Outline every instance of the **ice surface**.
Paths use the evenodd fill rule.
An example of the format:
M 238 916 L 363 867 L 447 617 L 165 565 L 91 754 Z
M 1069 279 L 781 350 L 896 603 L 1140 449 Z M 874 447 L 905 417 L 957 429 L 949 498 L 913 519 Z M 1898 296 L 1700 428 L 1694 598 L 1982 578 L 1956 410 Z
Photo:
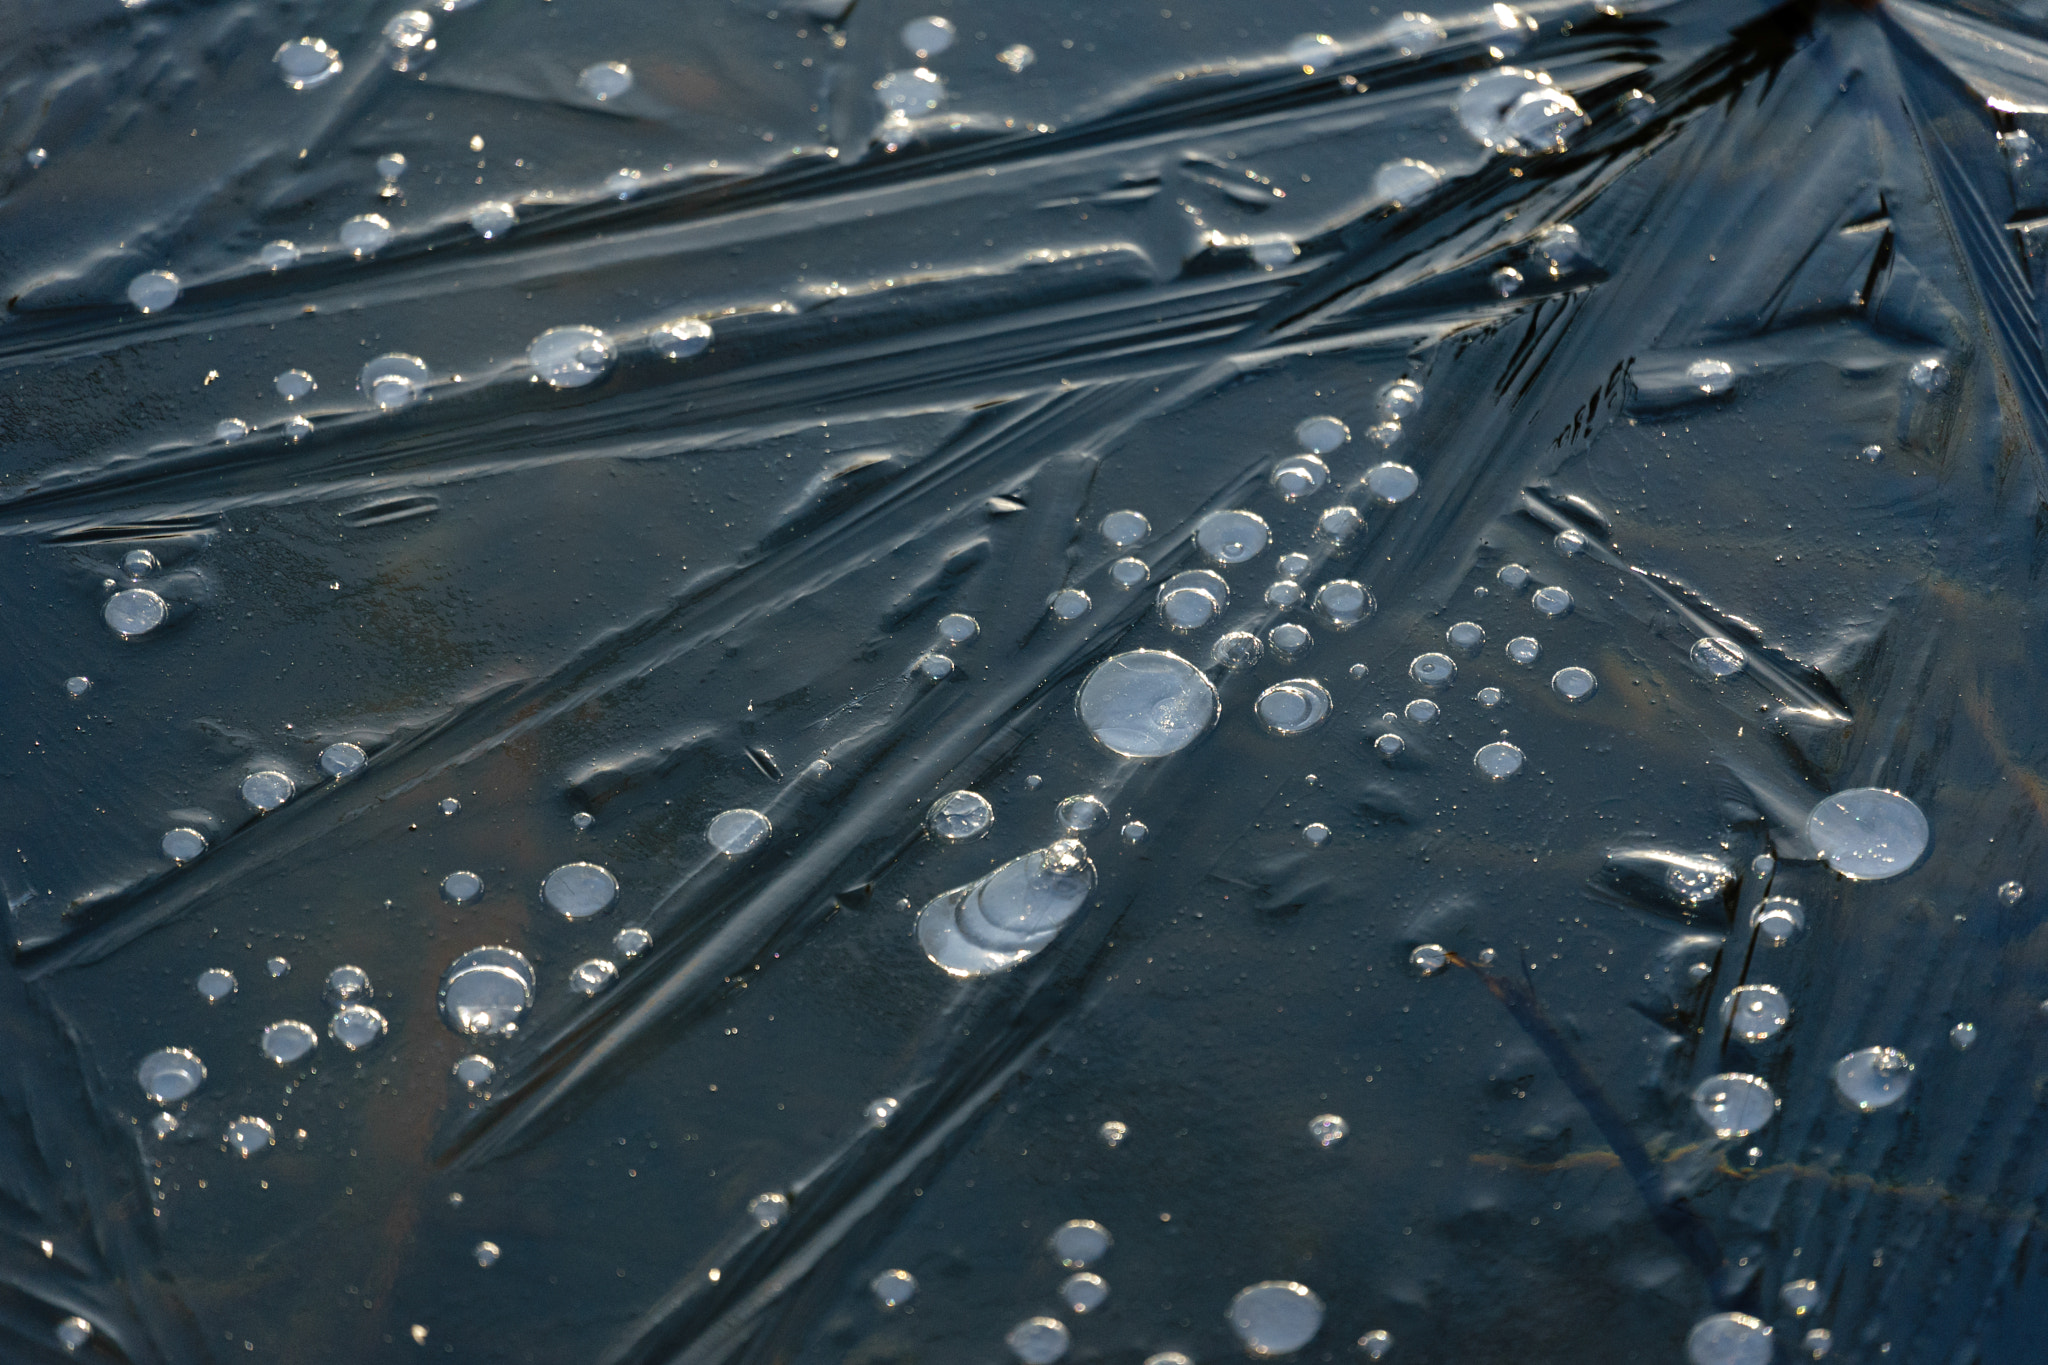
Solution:
M 10 628 L 0 1126 L 5 1359 L 258 1360 L 753 1361 L 1241 1359 L 1244 1349 L 1421 1360 L 1717 1361 L 1819 1337 L 1869 1360 L 2028 1359 L 2048 1304 L 2032 1220 L 2048 1192 L 2034 1093 L 2048 977 L 2036 927 L 2048 738 L 2041 712 L 2048 54 L 2040 5 L 1717 1 L 1401 11 L 1316 4 L 1119 6 L 441 2 L 391 7 L 24 3 L 11 16 L 0 172 L 0 608 Z M 989 974 L 935 969 L 917 911 L 1054 842 L 1085 793 L 1090 877 Z M 1117 1230 L 1085 1317 L 1048 1238 L 1077 1221 Z M 1704 1123 L 1693 1098 L 1737 1076 L 1768 1087 L 1768 1122 Z M 1772 1296 L 1806 1280 L 1826 1299 L 1802 1318 Z M 344 964 L 376 992 L 321 1000 Z

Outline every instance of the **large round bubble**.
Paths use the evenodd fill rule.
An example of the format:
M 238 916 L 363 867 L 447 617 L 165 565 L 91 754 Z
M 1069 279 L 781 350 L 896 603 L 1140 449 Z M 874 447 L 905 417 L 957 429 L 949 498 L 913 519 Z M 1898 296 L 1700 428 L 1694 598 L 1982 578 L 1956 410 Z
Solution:
M 1116 655 L 1097 666 L 1082 684 L 1077 701 L 1081 717 L 1090 734 L 1106 748 L 1125 758 L 1150 759 L 1174 754 L 1194 742 L 1215 721 L 1219 707 L 1217 692 L 1206 676 L 1188 661 L 1168 651 L 1138 650 Z

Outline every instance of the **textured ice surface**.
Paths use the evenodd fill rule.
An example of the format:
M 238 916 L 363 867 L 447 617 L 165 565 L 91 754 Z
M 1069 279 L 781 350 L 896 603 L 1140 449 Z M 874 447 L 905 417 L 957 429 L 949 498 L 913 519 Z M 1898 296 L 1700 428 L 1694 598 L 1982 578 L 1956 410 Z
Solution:
M 1249 1348 L 1318 1360 L 1735 1361 L 1807 1340 L 1868 1361 L 2027 1360 L 2048 1307 L 2035 1218 L 2048 1193 L 2036 1093 L 2048 959 L 2036 924 L 2048 740 L 2041 712 L 2048 46 L 2039 4 L 1684 0 L 1413 11 L 1300 2 L 1147 6 L 447 0 L 420 8 L 26 1 L 10 11 L 0 163 L 0 608 L 8 627 L 0 1145 L 0 1358 L 589 1361 L 1227 1360 Z M 1081 793 L 1088 874 L 1015 898 L 990 876 L 1060 839 Z M 1117 1231 L 1082 1268 L 1047 1239 L 1080 1223 Z M 1801 1313 L 1775 1287 L 1825 1286 Z

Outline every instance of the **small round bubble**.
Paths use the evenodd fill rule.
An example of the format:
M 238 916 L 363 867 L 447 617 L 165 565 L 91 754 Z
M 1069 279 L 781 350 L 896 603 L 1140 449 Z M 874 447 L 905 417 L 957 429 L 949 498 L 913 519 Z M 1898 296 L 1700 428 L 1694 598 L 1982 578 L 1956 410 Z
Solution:
M 949 842 L 959 842 L 976 838 L 986 833 L 995 821 L 992 804 L 981 794 L 966 790 L 958 790 L 941 797 L 934 803 L 927 817 L 927 825 L 934 836 Z
M 266 1026 L 262 1032 L 260 1047 L 265 1056 L 278 1065 L 283 1066 L 300 1060 L 314 1051 L 318 1043 L 318 1035 L 311 1026 L 297 1020 L 282 1020 Z
M 1279 659 L 1290 663 L 1302 659 L 1314 645 L 1312 635 L 1305 627 L 1295 622 L 1284 622 L 1270 629 L 1266 638 L 1267 644 Z
M 1114 561 L 1109 567 L 1108 573 L 1113 583 L 1124 589 L 1134 589 L 1145 584 L 1150 577 L 1150 568 L 1144 560 L 1132 557 L 1125 557 Z
M 1305 451 L 1317 455 L 1329 455 L 1351 439 L 1348 426 L 1337 417 L 1324 415 L 1309 417 L 1297 424 L 1294 433 L 1297 441 Z
M 1850 1053 L 1835 1065 L 1832 1075 L 1837 1092 L 1849 1106 L 1861 1112 L 1869 1112 L 1888 1107 L 1904 1099 L 1911 1088 L 1914 1066 L 1905 1053 L 1890 1047 L 1873 1046 Z
M 596 327 L 573 325 L 548 329 L 535 338 L 528 348 L 528 361 L 536 375 L 552 387 L 571 388 L 586 386 L 603 377 L 613 363 L 614 353 L 609 338 Z
M 244 439 L 250 432 L 249 424 L 241 419 L 227 417 L 215 425 L 214 438 L 228 445 Z
M 419 357 L 401 353 L 390 353 L 367 362 L 359 374 L 359 391 L 381 410 L 389 411 L 407 406 L 415 400 L 426 387 L 431 377 L 427 366 Z
M 1157 607 L 1162 623 L 1179 632 L 1189 632 L 1205 625 L 1228 605 L 1230 598 L 1228 583 L 1212 570 L 1198 569 L 1176 574 L 1162 585 L 1157 594 Z
M 1443 179 L 1442 172 L 1426 162 L 1411 158 L 1400 158 L 1381 164 L 1372 177 L 1372 193 L 1376 198 L 1400 205 L 1414 205 L 1426 199 L 1438 189 Z
M 1219 637 L 1212 648 L 1211 655 L 1215 663 L 1231 671 L 1242 671 L 1256 666 L 1264 654 L 1264 645 L 1255 634 L 1244 631 L 1232 631 Z
M 525 956 L 509 948 L 489 946 L 472 949 L 458 956 L 444 972 L 439 983 L 437 1007 L 446 1027 L 463 1036 L 506 1036 L 515 1032 L 533 1001 L 534 973 Z
M 317 389 L 317 382 L 309 372 L 301 369 L 290 369 L 278 374 L 273 381 L 273 386 L 278 395 L 290 402 L 307 397 Z
M 244 802 L 257 811 L 266 813 L 278 809 L 295 795 L 295 785 L 289 775 L 273 770 L 262 770 L 247 775 L 241 783 L 240 793 Z
M 330 1020 L 328 1033 L 352 1052 L 370 1046 L 383 1036 L 388 1027 L 385 1017 L 374 1008 L 363 1005 L 347 1005 L 337 1011 Z
M 1898 876 L 1912 868 L 1926 851 L 1930 835 L 1928 823 L 1916 804 L 1900 793 L 1878 788 L 1855 788 L 1836 793 L 1816 805 L 1807 819 L 1807 839 L 1835 871 L 1853 880 L 1880 880 Z
M 708 349 L 715 337 L 711 324 L 696 318 L 686 318 L 669 323 L 655 329 L 650 336 L 650 344 L 657 353 L 672 361 L 678 361 L 696 356 Z
M 1098 1139 L 1107 1147 L 1116 1148 L 1125 1140 L 1129 1133 L 1128 1125 L 1119 1120 L 1109 1120 L 1100 1125 L 1097 1131 Z
M 1726 392 L 1735 385 L 1735 372 L 1732 365 L 1719 359 L 1703 358 L 1689 363 L 1685 377 L 1702 393 L 1714 395 Z
M 195 860 L 207 851 L 208 842 L 203 834 L 196 830 L 181 827 L 167 832 L 162 838 L 160 846 L 165 856 L 181 865 Z
M 451 1075 L 468 1090 L 475 1091 L 488 1087 L 496 1076 L 496 1065 L 488 1058 L 478 1054 L 469 1054 L 457 1060 L 451 1068 Z
M 1322 1300 L 1305 1285 L 1290 1281 L 1266 1281 L 1243 1288 L 1232 1300 L 1226 1317 L 1231 1327 L 1250 1354 L 1261 1356 L 1280 1355 L 1297 1351 L 1310 1342 L 1322 1326 L 1325 1310 Z
M 1802 905 L 1791 897 L 1776 895 L 1766 897 L 1752 913 L 1752 924 L 1761 939 L 1767 946 L 1780 947 L 1796 939 L 1805 927 L 1805 916 Z
M 1749 984 L 1738 987 L 1729 994 L 1727 1015 L 1732 1036 L 1754 1046 L 1777 1037 L 1789 1023 L 1792 1013 L 1790 1001 L 1777 987 L 1765 984 Z
M 887 115 L 899 119 L 908 119 L 933 113 L 943 105 L 947 97 L 947 88 L 943 79 L 927 68 L 919 67 L 915 69 L 892 71 L 873 84 L 878 101 Z
M 1056 1228 L 1049 1240 L 1050 1251 L 1061 1265 L 1070 1269 L 1084 1268 L 1101 1260 L 1114 1243 L 1106 1227 L 1091 1220 L 1071 1220 Z
M 1077 1315 L 1083 1315 L 1101 1306 L 1109 1296 L 1109 1286 L 1102 1277 L 1091 1272 L 1080 1272 L 1068 1277 L 1060 1286 L 1059 1293 L 1069 1310 Z
M 1391 1334 L 1384 1329 L 1375 1329 L 1362 1335 L 1357 1343 L 1360 1350 L 1369 1360 L 1377 1361 L 1386 1356 L 1393 1346 L 1394 1340 Z
M 448 873 L 442 881 L 440 889 L 443 897 L 453 904 L 465 904 L 478 898 L 484 890 L 483 880 L 478 874 L 464 869 Z
M 1728 640 L 1716 637 L 1706 637 L 1698 640 L 1691 647 L 1689 656 L 1693 666 L 1708 676 L 1719 678 L 1731 676 L 1743 670 L 1746 665 L 1746 656 L 1739 646 Z
M 362 747 L 351 742 L 342 741 L 327 746 L 322 751 L 319 758 L 320 768 L 331 777 L 343 779 L 355 776 L 366 767 L 368 756 Z
M 195 1092 L 206 1079 L 207 1071 L 201 1059 L 187 1048 L 167 1048 L 150 1053 L 139 1063 L 136 1074 L 141 1088 L 150 1099 L 160 1104 L 170 1104 L 187 1098 Z
M 1453 647 L 1466 652 L 1477 650 L 1485 641 L 1485 630 L 1479 623 L 1467 621 L 1455 623 L 1446 631 L 1447 643 Z
M 1949 369 L 1939 357 L 1925 357 L 1914 362 L 1908 372 L 1908 378 L 1913 387 L 1924 392 L 1935 393 L 1947 389 L 1949 378 Z
M 890 1269 L 876 1276 L 869 1284 L 870 1291 L 881 1306 L 886 1309 L 894 1309 L 908 1302 L 915 1296 L 918 1286 L 916 1279 L 909 1271 L 901 1269 Z
M 1448 35 L 1445 29 L 1426 13 L 1405 12 L 1382 25 L 1374 36 L 1376 42 L 1392 48 L 1397 55 L 1404 57 L 1416 56 L 1434 49 L 1447 40 Z
M 1779 1301 L 1795 1318 L 1808 1316 L 1820 1307 L 1825 1298 L 1817 1281 L 1810 1279 L 1796 1279 L 1785 1283 L 1779 1290 Z
M 929 15 L 910 20 L 898 33 L 904 46 L 920 59 L 939 54 L 951 47 L 958 33 L 951 21 L 941 16 Z
M 1510 640 L 1505 647 L 1505 652 L 1511 661 L 1520 665 L 1532 665 L 1541 655 L 1541 644 L 1533 637 L 1521 636 Z
M 157 270 L 138 274 L 130 280 L 126 291 L 129 301 L 142 313 L 160 312 L 175 303 L 181 291 L 181 281 L 177 275 L 167 270 Z
M 275 1144 L 275 1132 L 270 1123 L 260 1117 L 244 1116 L 231 1121 L 223 1135 L 226 1146 L 244 1159 L 251 1158 Z
M 1743 1137 L 1764 1127 L 1775 1114 L 1779 1102 L 1770 1086 L 1760 1078 L 1740 1073 L 1728 1073 L 1704 1079 L 1693 1091 L 1692 1100 L 1696 1114 L 1718 1138 L 1727 1139 Z
M 216 1003 L 233 995 L 238 987 L 233 971 L 223 968 L 211 968 L 201 972 L 195 981 L 195 988 L 201 996 L 211 1003 Z
M 1419 487 L 1419 477 L 1410 466 L 1389 462 L 1374 466 L 1366 472 L 1364 484 L 1373 497 L 1391 504 L 1397 504 L 1413 496 Z
M 492 1241 L 484 1240 L 476 1243 L 472 1250 L 472 1255 L 478 1267 L 487 1269 L 496 1265 L 501 1258 L 502 1254 L 500 1247 Z
M 1265 520 L 1254 513 L 1242 510 L 1229 510 L 1210 514 L 1199 524 L 1195 537 L 1198 549 L 1215 563 L 1228 565 L 1246 562 L 1263 552 L 1270 542 L 1270 530 Z
M 144 588 L 127 588 L 113 594 L 103 608 L 103 618 L 108 626 L 124 639 L 132 639 L 153 631 L 168 618 L 169 609 L 165 599 L 155 592 Z
M 1361 583 L 1351 579 L 1334 579 L 1323 584 L 1317 589 L 1312 606 L 1315 614 L 1327 624 L 1338 630 L 1347 629 L 1363 620 L 1375 610 L 1376 602 L 1370 590 Z
M 1364 528 L 1364 517 L 1356 508 L 1344 503 L 1324 510 L 1317 518 L 1315 533 L 1317 538 L 1335 545 L 1342 545 Z
M 1321 490 L 1329 482 L 1330 474 L 1328 466 L 1320 457 L 1312 454 L 1301 454 L 1285 458 L 1276 464 L 1269 479 L 1273 488 L 1287 502 L 1297 502 Z
M 1504 780 L 1518 774 L 1524 764 L 1524 754 L 1516 745 L 1503 741 L 1497 741 L 1481 747 L 1474 755 L 1474 765 L 1482 774 L 1496 781 Z
M 422 9 L 400 11 L 383 26 L 382 34 L 390 49 L 386 59 L 390 69 L 401 72 L 414 71 L 425 61 L 436 45 L 432 37 L 434 25 L 433 17 Z M 379 158 L 379 172 L 395 179 L 396 172 L 386 170 L 384 163 L 389 158 Z M 398 156 L 398 169 L 402 171 L 405 159 Z
M 1531 604 L 1541 614 L 1552 617 L 1559 617 L 1570 612 L 1574 604 L 1570 593 L 1561 586 L 1549 585 L 1538 589 L 1532 594 Z
M 1053 1365 L 1067 1354 L 1070 1343 L 1069 1330 L 1056 1319 L 1037 1315 L 1017 1323 L 1005 1336 L 1005 1343 L 1022 1365 Z
M 380 214 L 365 214 L 350 218 L 341 225 L 338 234 L 339 243 L 357 257 L 373 254 L 387 244 L 394 234 L 391 223 Z
M 754 809 L 739 808 L 723 812 L 713 818 L 706 829 L 706 839 L 717 852 L 736 857 L 757 848 L 769 838 L 773 831 L 772 823 L 766 815 Z
M 550 872 L 542 885 L 542 897 L 551 908 L 571 919 L 584 918 L 598 914 L 609 908 L 618 895 L 618 881 L 608 870 L 595 864 L 579 862 L 563 865 Z
M 61 1320 L 53 1330 L 59 1345 L 68 1353 L 75 1353 L 84 1347 L 92 1340 L 95 1330 L 92 1324 L 82 1317 L 72 1316 Z
M 1686 1349 L 1689 1365 L 1769 1365 L 1773 1358 L 1772 1328 L 1755 1317 L 1735 1312 L 1722 1312 L 1703 1318 L 1694 1325 L 1687 1337 Z
M 936 624 L 939 635 L 951 645 L 961 645 L 973 641 L 979 634 L 979 625 L 974 617 L 960 613 L 950 613 L 941 617 Z
M 585 961 L 572 969 L 569 979 L 570 988 L 574 993 L 586 996 L 593 996 L 610 986 L 618 977 L 617 965 L 606 959 L 594 958 Z
M 1397 758 L 1405 752 L 1406 742 L 1401 735 L 1390 731 L 1379 735 L 1373 741 L 1373 748 L 1383 759 L 1390 760 Z
M 1055 817 L 1061 827 L 1071 833 L 1083 833 L 1093 830 L 1108 818 L 1108 811 L 1102 802 L 1092 795 L 1082 794 L 1063 799 L 1056 808 Z
M 1348 1123 L 1341 1116 L 1334 1114 L 1323 1114 L 1310 1119 L 1308 1126 L 1309 1137 L 1320 1147 L 1329 1148 L 1342 1141 L 1349 1132 Z
M 601 102 L 619 97 L 631 89 L 634 79 L 631 69 L 623 62 L 607 61 L 592 64 L 581 71 L 577 80 L 578 88 L 589 97 Z
M 1442 712 L 1438 702 L 1428 698 L 1416 698 L 1407 703 L 1402 714 L 1412 723 L 1419 725 L 1427 725 L 1436 720 Z
M 1303 839 L 1313 847 L 1320 847 L 1328 843 L 1332 836 L 1332 832 L 1327 825 L 1320 822 L 1313 822 L 1303 828 Z
M 1281 579 L 1269 585 L 1263 597 L 1267 604 L 1283 610 L 1290 609 L 1300 604 L 1307 596 L 1306 591 L 1299 583 L 1291 579 Z
M 273 61 L 282 80 L 293 89 L 303 91 L 326 83 L 344 68 L 340 55 L 322 39 L 308 36 L 285 42 L 274 55 Z
M 1328 691 L 1315 679 L 1299 678 L 1275 684 L 1262 692 L 1255 703 L 1255 712 L 1266 729 L 1277 735 L 1290 736 L 1304 733 L 1320 725 L 1330 714 L 1332 703 Z
M 1092 604 L 1089 595 L 1083 590 L 1069 587 L 1061 589 L 1052 595 L 1047 608 L 1056 619 L 1067 621 L 1075 620 L 1086 614 Z
M 1578 702 L 1590 697 L 1597 689 L 1597 679 L 1591 671 L 1579 666 L 1569 666 L 1554 673 L 1551 683 L 1553 690 L 1567 701 Z
M 1425 686 L 1445 686 L 1454 679 L 1457 671 L 1456 663 L 1451 657 L 1440 652 L 1427 652 L 1415 657 L 1411 662 L 1408 672 L 1413 680 Z
M 505 201 L 488 201 L 479 205 L 472 210 L 468 220 L 470 228 L 481 238 L 492 240 L 509 232 L 518 223 L 518 214 L 514 205 Z

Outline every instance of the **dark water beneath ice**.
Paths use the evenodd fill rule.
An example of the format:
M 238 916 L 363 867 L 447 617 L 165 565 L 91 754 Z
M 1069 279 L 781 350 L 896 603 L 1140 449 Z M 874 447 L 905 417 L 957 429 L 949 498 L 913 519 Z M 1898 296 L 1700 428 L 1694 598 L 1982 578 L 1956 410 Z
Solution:
M 1303 1361 L 1526 1362 L 2027 1361 L 2048 1321 L 2048 938 L 2039 930 L 2048 739 L 2038 698 L 2048 367 L 2041 309 L 2048 12 L 2029 4 L 1563 4 L 1405 20 L 1386 5 L 1052 5 L 486 0 L 401 21 L 396 4 L 20 0 L 0 84 L 0 606 L 11 968 L 0 972 L 0 1327 L 7 1360 L 667 1362 L 1222 1361 L 1261 1343 Z M 1859 863 L 1808 834 L 1824 797 L 1862 787 L 1901 793 L 1892 843 Z M 1102 661 L 1143 649 L 1180 655 L 1144 692 L 1076 701 Z

